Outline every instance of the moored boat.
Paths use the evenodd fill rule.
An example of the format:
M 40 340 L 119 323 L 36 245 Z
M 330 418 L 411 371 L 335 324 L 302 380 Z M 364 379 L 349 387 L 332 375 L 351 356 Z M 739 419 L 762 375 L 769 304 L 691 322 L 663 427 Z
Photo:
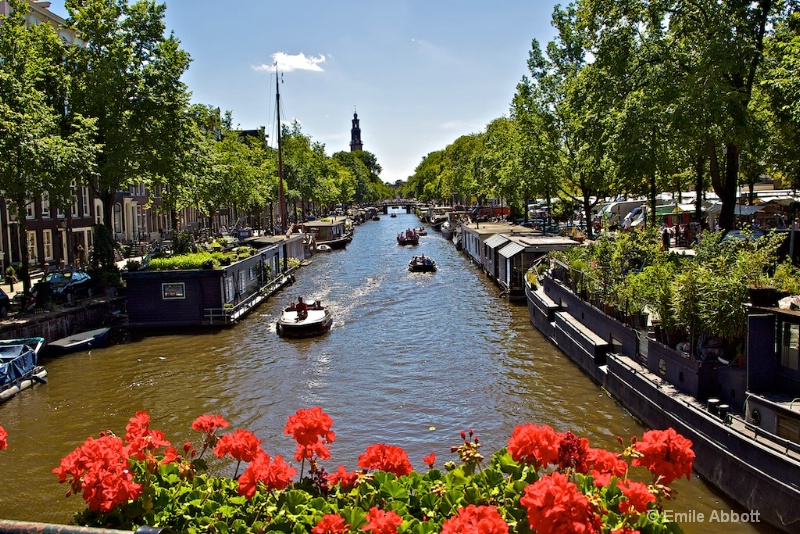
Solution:
M 37 383 L 45 383 L 46 369 L 38 364 L 38 354 L 45 342 L 44 338 L 36 337 L 32 338 L 21 338 L 6 340 L 0 340 L 0 403 L 12 397 L 22 390 L 26 389 Z
M 416 255 L 408 262 L 408 267 L 409 271 L 414 272 L 434 272 L 438 269 L 434 259 L 423 255 Z
M 331 329 L 333 316 L 329 308 L 323 306 L 319 300 L 312 301 L 308 304 L 301 298 L 297 304 L 293 303 L 288 307 L 284 309 L 276 324 L 276 332 L 283 337 L 309 337 L 324 334 Z
M 100 346 L 107 341 L 108 336 L 111 329 L 108 327 L 104 327 L 71 335 L 48 343 L 47 347 L 53 352 L 68 353 Z
M 414 229 L 415 232 L 420 236 L 427 236 L 427 232 L 426 228 L 421 226 Z
M 717 358 L 701 359 L 659 341 L 648 330 L 621 321 L 595 306 L 569 287 L 570 279 L 562 268 L 552 267 L 539 276 L 535 284 L 525 277 L 525 286 L 529 315 L 532 324 L 607 392 L 650 428 L 672 428 L 692 441 L 695 453 L 694 470 L 708 482 L 746 510 L 759 512 L 759 521 L 768 523 L 784 532 L 796 532 L 800 521 L 800 444 L 796 433 L 786 432 L 788 428 L 800 428 L 800 418 L 791 401 L 796 395 L 780 396 L 760 394 L 757 385 L 765 383 L 767 363 L 773 374 L 780 374 L 781 352 L 795 358 L 798 317 L 791 311 L 759 309 L 748 317 L 748 335 L 743 366 L 725 365 Z M 789 331 L 793 336 L 776 343 L 775 335 Z

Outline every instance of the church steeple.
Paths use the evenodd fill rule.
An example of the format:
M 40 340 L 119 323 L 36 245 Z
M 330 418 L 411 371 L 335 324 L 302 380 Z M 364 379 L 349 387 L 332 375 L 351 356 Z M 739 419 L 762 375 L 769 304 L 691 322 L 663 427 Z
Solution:
M 359 124 L 359 120 L 356 112 L 354 112 L 354 116 L 352 120 L 351 136 L 351 140 L 350 145 L 351 151 L 359 151 L 363 150 L 363 145 L 361 139 L 361 132 Z

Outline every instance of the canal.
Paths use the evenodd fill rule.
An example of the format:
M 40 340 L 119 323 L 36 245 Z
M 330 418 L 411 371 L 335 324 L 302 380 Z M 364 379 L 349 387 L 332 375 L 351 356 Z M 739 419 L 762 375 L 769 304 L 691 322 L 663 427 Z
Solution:
M 251 430 L 262 440 L 266 453 L 292 457 L 295 443 L 283 431 L 287 418 L 298 409 L 319 406 L 333 418 L 336 438 L 325 466 L 330 472 L 340 464 L 355 470 L 358 456 L 373 442 L 403 446 L 416 469 L 426 469 L 421 458 L 435 451 L 438 465 L 455 458 L 449 447 L 458 444 L 460 430 L 475 429 L 487 457 L 506 444 L 516 425 L 534 422 L 587 437 L 592 445 L 618 450 L 617 436 L 641 435 L 645 429 L 530 325 L 526 308 L 497 297 L 501 291 L 460 252 L 433 230 L 415 247 L 398 247 L 395 234 L 420 224 L 416 216 L 397 211 L 398 217 L 385 216 L 356 227 L 354 239 L 346 250 L 316 254 L 297 274 L 297 280 L 234 327 L 220 331 L 145 337 L 128 335 L 124 343 L 43 361 L 49 371 L 48 384 L 25 391 L 0 406 L 0 423 L 9 433 L 9 450 L 0 451 L 0 518 L 65 524 L 84 505 L 79 496 L 64 497 L 68 487 L 58 484 L 52 469 L 88 436 L 109 429 L 122 436 L 128 419 L 141 409 L 150 412 L 153 428 L 162 430 L 176 446 L 199 437 L 190 428 L 193 419 L 204 413 L 219 413 L 235 427 Z M 282 306 L 301 295 L 320 299 L 335 310 L 332 332 L 318 339 L 290 340 L 278 337 L 273 326 Z M 675 483 L 677 498 L 666 507 L 709 517 L 713 511 L 730 511 L 732 506 L 695 477 Z M 437 273 L 408 273 L 407 262 L 415 252 L 433 257 L 440 267 Z M 720 523 L 683 523 L 686 533 L 719 532 Z M 724 527 L 727 532 L 769 532 L 751 525 L 734 523 Z M 220 462 L 211 464 L 212 471 L 231 476 L 234 466 Z

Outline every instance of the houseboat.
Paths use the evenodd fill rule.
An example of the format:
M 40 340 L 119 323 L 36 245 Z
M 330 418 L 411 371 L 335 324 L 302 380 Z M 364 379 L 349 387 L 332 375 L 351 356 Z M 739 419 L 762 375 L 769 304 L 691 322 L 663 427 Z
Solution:
M 256 250 L 254 254 L 216 268 L 199 269 L 157 270 L 148 269 L 123 272 L 122 276 L 127 286 L 127 302 L 128 326 L 134 328 L 154 328 L 184 326 L 228 326 L 236 323 L 275 292 L 293 281 L 293 276 L 288 264 L 288 258 L 303 259 L 303 234 L 294 234 L 289 237 L 272 238 L 275 243 Z M 248 241 L 252 245 L 267 242 Z
M 751 308 L 748 315 L 748 335 L 741 367 L 716 358 L 702 360 L 660 342 L 651 332 L 627 324 L 609 315 L 583 298 L 570 288 L 566 266 L 552 265 L 534 283 L 526 276 L 525 287 L 530 321 L 589 376 L 645 424 L 653 428 L 672 428 L 692 441 L 695 453 L 694 468 L 697 474 L 746 510 L 758 511 L 761 520 L 785 532 L 800 532 L 800 402 L 792 401 L 800 396 L 800 372 L 798 368 L 798 344 L 800 340 L 800 313 L 795 311 Z
M 347 219 L 344 217 L 334 217 L 329 219 L 310 221 L 303 223 L 303 232 L 314 235 L 317 245 L 325 244 L 334 249 L 343 249 L 352 239 L 352 234 L 347 230 L 346 225 Z

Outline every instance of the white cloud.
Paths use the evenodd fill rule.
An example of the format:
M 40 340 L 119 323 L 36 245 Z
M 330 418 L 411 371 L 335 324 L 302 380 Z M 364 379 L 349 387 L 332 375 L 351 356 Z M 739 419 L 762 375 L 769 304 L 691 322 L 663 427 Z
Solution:
M 289 72 L 297 70 L 303 70 L 321 72 L 325 71 L 321 65 L 327 60 L 324 55 L 306 57 L 304 53 L 292 55 L 282 52 L 272 53 L 273 64 L 269 65 L 265 64 L 253 66 L 254 70 L 270 72 L 275 72 L 277 63 L 277 67 L 282 72 Z

